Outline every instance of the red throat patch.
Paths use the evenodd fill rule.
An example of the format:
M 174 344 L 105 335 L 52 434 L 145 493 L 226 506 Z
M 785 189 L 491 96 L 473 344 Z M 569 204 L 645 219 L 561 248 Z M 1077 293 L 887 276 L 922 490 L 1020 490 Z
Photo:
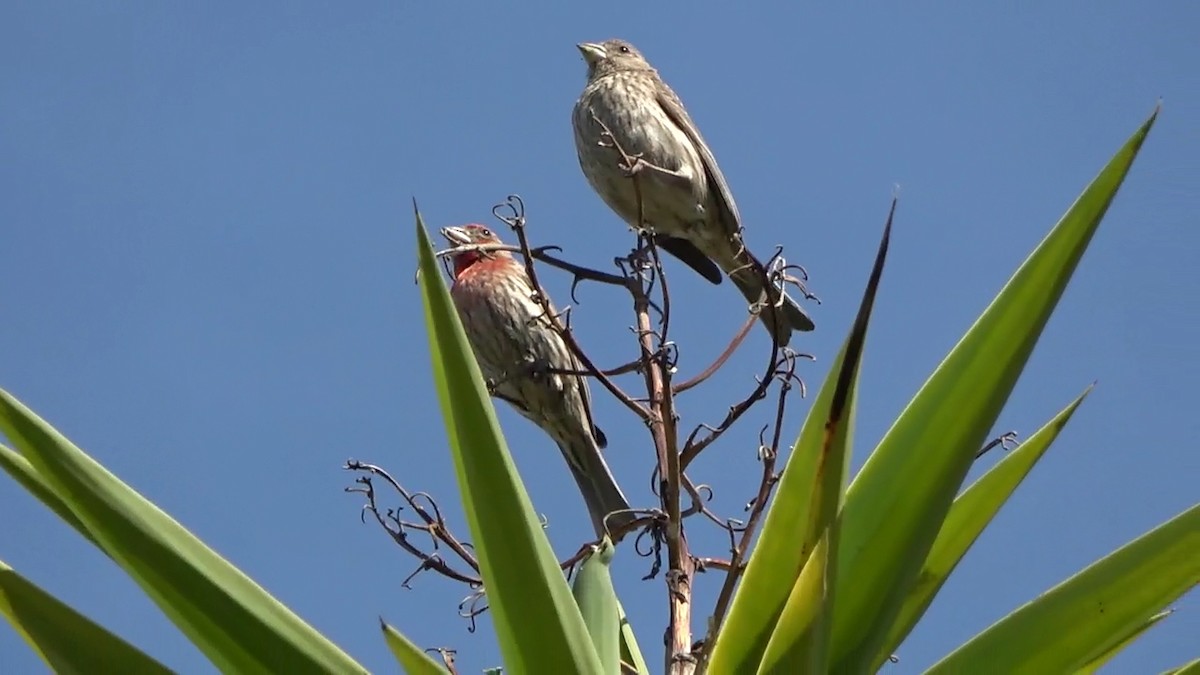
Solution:
M 453 271 L 455 279 L 461 277 L 464 272 L 479 261 L 481 257 L 480 253 L 471 251 L 458 254 L 453 257 Z
M 462 280 L 466 277 L 477 277 L 481 274 L 495 273 L 500 270 L 508 270 L 515 262 L 512 257 L 503 252 L 478 252 L 470 251 L 455 256 L 453 264 L 454 276 L 456 281 Z

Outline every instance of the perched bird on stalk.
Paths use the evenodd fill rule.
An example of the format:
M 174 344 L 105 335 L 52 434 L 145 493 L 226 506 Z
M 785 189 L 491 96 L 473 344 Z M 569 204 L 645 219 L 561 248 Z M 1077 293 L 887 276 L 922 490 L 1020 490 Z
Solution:
M 608 441 L 592 419 L 589 388 L 583 377 L 553 371 L 580 371 L 584 369 L 549 320 L 522 263 L 507 251 L 470 251 L 452 254 L 454 281 L 450 292 L 483 375 L 489 381 L 493 396 L 504 400 L 546 432 L 559 447 L 582 494 L 598 537 L 605 533 L 605 516 L 616 511 L 623 511 L 606 519 L 610 530 L 625 524 L 636 518 L 601 454 Z M 503 243 L 492 231 L 480 224 L 443 228 L 440 233 L 455 247 Z
M 604 202 L 633 228 L 652 231 L 657 246 L 673 254 L 715 285 L 721 283 L 723 270 L 752 305 L 763 303 L 760 317 L 778 343 L 786 346 L 793 330 L 810 331 L 815 325 L 802 308 L 767 279 L 763 264 L 746 249 L 742 240 L 740 216 L 729 187 L 713 155 L 677 96 L 632 44 L 617 39 L 577 45 L 587 64 L 587 83 L 574 108 L 572 120 L 579 162 L 585 177 Z M 642 222 L 638 223 L 639 209 L 635 179 L 640 185 Z M 629 155 L 628 167 L 621 151 Z

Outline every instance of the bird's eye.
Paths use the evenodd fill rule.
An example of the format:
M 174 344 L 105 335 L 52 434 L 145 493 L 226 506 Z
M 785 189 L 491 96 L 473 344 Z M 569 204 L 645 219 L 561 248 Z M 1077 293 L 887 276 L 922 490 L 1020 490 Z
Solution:
M 620 52 L 626 54 L 630 53 L 630 48 L 626 45 L 622 45 L 618 48 Z
M 485 237 L 491 237 L 492 235 L 491 231 L 486 228 L 481 228 L 480 230 L 480 234 Z

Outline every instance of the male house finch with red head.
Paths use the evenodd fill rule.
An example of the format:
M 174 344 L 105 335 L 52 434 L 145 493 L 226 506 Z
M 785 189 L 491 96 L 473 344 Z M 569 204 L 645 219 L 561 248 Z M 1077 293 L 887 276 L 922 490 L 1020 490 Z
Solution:
M 468 251 L 453 255 L 454 280 L 450 293 L 484 377 L 492 383 L 492 395 L 504 400 L 546 432 L 559 447 L 583 496 L 598 537 L 605 533 L 605 516 L 615 511 L 624 511 L 607 519 L 610 529 L 628 523 L 635 518 L 600 452 L 607 442 L 603 432 L 592 422 L 589 387 L 583 377 L 546 371 L 582 371 L 582 366 L 546 317 L 523 265 L 506 251 Z M 483 225 L 443 228 L 440 233 L 454 246 L 501 244 L 500 239 Z
M 780 345 L 786 345 L 793 330 L 810 331 L 815 325 L 801 307 L 774 285 L 766 284 L 763 265 L 743 246 L 739 213 L 728 185 L 717 164 L 715 158 L 677 96 L 633 45 L 621 39 L 578 44 L 588 67 L 588 81 L 573 110 L 572 120 L 579 163 L 589 183 L 609 207 L 635 229 L 651 229 L 657 245 L 676 256 L 711 282 L 720 284 L 723 270 L 751 304 L 767 301 L 760 317 Z M 643 223 L 638 223 L 638 203 L 634 182 L 620 166 L 621 156 L 611 147 L 613 142 L 633 158 L 642 196 Z M 612 139 L 603 138 L 604 126 L 612 134 Z

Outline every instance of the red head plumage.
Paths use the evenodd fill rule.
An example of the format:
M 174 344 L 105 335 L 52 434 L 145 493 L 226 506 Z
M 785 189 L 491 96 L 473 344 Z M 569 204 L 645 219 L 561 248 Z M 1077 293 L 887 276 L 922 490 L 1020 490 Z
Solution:
M 503 244 L 503 242 L 492 230 L 481 224 L 468 224 L 463 226 L 449 227 L 442 228 L 441 233 L 448 242 L 455 247 L 476 245 Z M 488 261 L 497 260 L 511 260 L 511 254 L 506 251 L 466 251 L 452 255 L 454 276 L 456 280 L 461 277 L 464 272 L 478 264 L 484 264 Z

